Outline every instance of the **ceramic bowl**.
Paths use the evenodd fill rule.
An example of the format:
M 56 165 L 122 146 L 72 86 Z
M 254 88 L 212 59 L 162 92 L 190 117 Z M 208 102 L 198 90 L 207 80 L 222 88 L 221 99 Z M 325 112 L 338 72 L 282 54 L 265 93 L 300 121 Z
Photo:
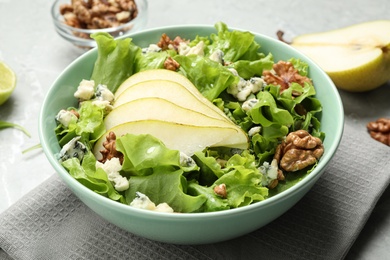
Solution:
M 74 105 L 75 100 L 73 94 L 81 79 L 89 79 L 97 56 L 97 50 L 93 49 L 82 55 L 68 66 L 55 81 L 49 90 L 44 100 L 39 119 L 39 131 L 42 147 L 48 159 L 61 178 L 66 184 L 86 205 L 103 218 L 125 230 L 148 239 L 170 243 L 183 244 L 201 244 L 217 242 L 234 238 L 258 229 L 279 217 L 297 203 L 312 187 L 321 176 L 337 149 L 342 136 L 344 116 L 341 99 L 335 86 L 325 72 L 308 58 L 288 45 L 275 39 L 255 33 L 255 39 L 261 46 L 261 51 L 265 53 L 271 52 L 276 60 L 286 60 L 293 57 L 306 61 L 310 67 L 310 76 L 313 80 L 317 93 L 316 97 L 321 101 L 323 108 L 320 118 L 322 131 L 326 133 L 324 144 L 325 151 L 315 170 L 294 186 L 274 196 L 263 201 L 239 208 L 216 212 L 202 213 L 168 214 L 138 209 L 108 199 L 88 189 L 70 176 L 57 160 L 55 156 L 60 150 L 54 131 L 56 124 L 54 119 L 56 114 L 60 109 Z M 152 29 L 132 34 L 128 37 L 133 38 L 133 42 L 142 47 L 146 47 L 151 43 L 157 43 L 163 32 L 172 38 L 178 35 L 187 39 L 193 39 L 197 34 L 206 36 L 217 32 L 213 26 L 203 25 L 184 25 Z
M 141 30 L 145 28 L 147 22 L 147 18 L 148 4 L 147 0 L 135 0 L 135 5 L 136 3 L 138 13 L 136 17 L 130 21 L 126 23 L 119 26 L 101 29 L 86 29 L 76 28 L 68 25 L 64 22 L 64 18 L 60 11 L 60 4 L 67 4 L 71 3 L 71 0 L 57 0 L 53 2 L 51 9 L 51 14 L 55 29 L 59 35 L 63 38 L 76 46 L 87 50 L 91 48 L 96 47 L 96 42 L 88 36 L 94 33 L 99 32 L 106 32 L 110 34 L 114 37 L 118 37 L 127 35 Z

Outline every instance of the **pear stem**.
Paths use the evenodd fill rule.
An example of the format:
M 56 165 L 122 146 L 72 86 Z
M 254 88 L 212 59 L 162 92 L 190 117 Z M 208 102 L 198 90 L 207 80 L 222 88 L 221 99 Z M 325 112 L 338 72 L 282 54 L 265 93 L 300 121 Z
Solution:
M 292 43 L 287 41 L 282 37 L 284 36 L 284 32 L 280 30 L 278 30 L 276 34 L 278 38 L 278 40 L 279 40 L 287 44 L 291 44 Z
M 382 47 L 381 48 L 381 49 L 383 53 L 387 53 L 390 52 L 390 44 L 387 45 Z

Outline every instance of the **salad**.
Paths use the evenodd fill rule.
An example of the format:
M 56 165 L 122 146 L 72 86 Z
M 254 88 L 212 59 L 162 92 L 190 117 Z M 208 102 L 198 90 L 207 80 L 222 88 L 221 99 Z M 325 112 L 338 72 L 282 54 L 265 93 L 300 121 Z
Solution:
M 135 207 L 167 212 L 178 212 L 183 213 L 220 211 L 244 206 L 267 199 L 291 187 L 313 171 L 324 150 L 322 143 L 326 135 L 320 130 L 321 103 L 315 96 L 315 88 L 308 75 L 309 67 L 304 61 L 293 58 L 287 61 L 274 61 L 272 54 L 259 52 L 261 43 L 255 42 L 254 35 L 249 32 L 228 30 L 226 24 L 220 22 L 214 25 L 218 32 L 207 36 L 197 36 L 193 39 L 183 39 L 178 35 L 174 40 L 163 34 L 160 42 L 141 47 L 134 44 L 130 38 L 116 40 L 106 33 L 92 34 L 98 45 L 98 56 L 90 79 L 81 79 L 74 97 L 78 99 L 78 106 L 63 109 L 56 115 L 57 126 L 55 130 L 61 149 L 58 158 L 65 169 L 79 182 L 95 192 L 115 201 Z M 189 155 L 169 148 L 160 140 L 149 134 L 114 136 L 107 136 L 106 148 L 110 151 L 110 156 L 98 160 L 92 152 L 96 141 L 106 134 L 104 119 L 110 112 L 115 101 L 115 92 L 126 79 L 139 72 L 154 69 L 170 69 L 187 77 L 206 98 L 222 111 L 235 124 L 248 134 L 248 149 L 241 149 L 225 147 L 209 147 Z M 152 147 L 156 152 L 151 156 L 149 152 Z

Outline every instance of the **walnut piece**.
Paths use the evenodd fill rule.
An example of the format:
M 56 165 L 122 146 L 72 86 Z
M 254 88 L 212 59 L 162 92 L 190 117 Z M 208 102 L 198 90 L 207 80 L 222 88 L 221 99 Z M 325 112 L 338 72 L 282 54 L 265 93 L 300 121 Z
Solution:
M 221 184 L 214 187 L 214 193 L 219 196 L 223 198 L 226 198 L 227 196 L 226 186 L 225 184 Z
M 109 132 L 109 133 L 106 137 L 106 141 L 103 142 L 103 146 L 105 149 L 100 151 L 100 152 L 102 155 L 102 159 L 99 160 L 99 162 L 104 163 L 108 160 L 113 159 L 111 158 L 115 157 L 119 158 L 121 164 L 123 164 L 123 154 L 120 152 L 116 150 L 116 136 L 114 132 Z
M 300 84 L 298 85 L 304 86 L 304 82 L 311 83 L 311 81 L 309 78 L 300 75 L 291 62 L 280 61 L 273 65 L 273 71 L 267 70 L 263 71 L 263 79 L 267 84 L 280 85 L 280 91 L 281 93 L 285 90 L 289 88 L 290 84 L 294 82 Z
M 164 50 L 172 49 L 177 51 L 181 42 L 189 42 L 189 41 L 184 39 L 179 36 L 178 36 L 173 40 L 170 39 L 169 36 L 164 33 L 161 37 L 159 43 L 158 41 L 157 46 Z
M 176 61 L 170 57 L 169 57 L 165 60 L 164 64 L 164 68 L 168 70 L 176 71 L 180 66 L 180 64 Z
M 114 27 L 127 23 L 135 18 L 138 14 L 138 10 L 134 0 L 109 0 L 111 1 L 103 0 L 73 0 L 69 3 L 61 4 L 59 8 L 60 10 L 60 14 L 64 16 L 64 23 L 72 27 L 83 29 L 98 29 Z
M 371 137 L 376 140 L 386 145 L 390 146 L 390 119 L 386 118 L 380 118 L 376 120 L 377 121 L 369 122 L 366 126 L 368 130 Z
M 270 189 L 274 189 L 279 183 L 279 181 L 281 181 L 285 180 L 285 175 L 284 175 L 282 170 L 279 169 L 278 164 L 278 160 L 275 158 L 274 158 L 271 163 L 271 165 L 278 168 L 277 173 L 277 178 L 271 181 L 267 186 Z
M 274 157 L 279 163 L 280 167 L 284 170 L 288 172 L 292 172 L 300 170 L 305 168 L 316 163 L 319 158 L 323 155 L 324 149 L 322 142 L 318 137 L 314 137 L 304 130 L 298 130 L 289 134 L 286 138 L 277 148 Z

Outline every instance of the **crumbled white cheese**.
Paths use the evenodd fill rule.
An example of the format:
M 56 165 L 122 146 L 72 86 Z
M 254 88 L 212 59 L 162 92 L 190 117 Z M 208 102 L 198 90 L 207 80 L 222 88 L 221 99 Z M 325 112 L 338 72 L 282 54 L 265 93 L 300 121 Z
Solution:
M 144 194 L 140 192 L 136 192 L 136 197 L 130 204 L 130 206 L 141 209 L 143 209 L 161 212 L 172 213 L 174 212 L 172 208 L 166 203 L 161 203 L 156 206 L 149 198 L 149 197 Z
M 159 212 L 172 213 L 175 211 L 166 203 L 161 203 L 157 205 L 155 209 L 155 211 Z
M 74 93 L 74 97 L 78 98 L 81 102 L 82 101 L 90 100 L 94 95 L 95 94 L 94 87 L 95 84 L 93 80 L 87 80 L 83 79 L 80 83 L 78 87 L 76 92 Z
M 129 180 L 125 177 L 121 175 L 120 174 L 120 170 L 122 169 L 122 165 L 120 163 L 119 158 L 115 157 L 111 158 L 113 159 L 108 160 L 104 163 L 102 163 L 98 161 L 96 161 L 96 168 L 102 168 L 106 173 L 109 181 L 113 182 L 114 184 L 114 188 L 118 191 L 123 191 L 128 189 L 129 187 Z
M 196 165 L 196 162 L 189 156 L 182 152 L 180 152 L 180 165 L 186 167 L 190 167 Z
M 250 137 L 258 133 L 260 133 L 261 129 L 261 126 L 254 126 L 256 127 L 251 127 L 253 128 L 249 129 L 248 134 Z
M 180 42 L 179 44 L 178 51 L 180 55 L 184 55 L 187 56 L 193 54 L 201 56 L 204 56 L 204 49 L 205 45 L 203 41 L 199 41 L 195 46 L 191 47 L 189 47 L 187 43 L 183 42 Z
M 96 97 L 96 99 L 110 102 L 111 103 L 113 102 L 115 97 L 113 93 L 108 89 L 106 85 L 99 84 L 97 87 L 95 95 Z
M 243 101 L 242 108 L 243 110 L 247 112 L 248 111 L 252 109 L 258 102 L 258 99 L 254 98 L 250 98 L 252 99 L 249 99 L 244 102 Z
M 97 99 L 98 100 L 94 100 L 93 99 L 92 104 L 101 108 L 105 110 L 105 113 L 108 113 L 112 111 L 113 107 L 109 101 L 105 100 L 101 100 Z
M 237 70 L 236 70 L 233 68 L 229 68 L 228 70 L 235 76 L 239 76 Z
M 216 49 L 218 50 L 216 50 L 208 57 L 212 60 L 221 64 L 223 64 L 224 63 L 223 58 L 224 54 L 222 50 Z
M 81 137 L 77 136 L 72 139 L 67 143 L 63 146 L 59 154 L 59 159 L 60 161 L 64 161 L 71 158 L 78 158 L 80 162 L 83 158 L 87 150 L 85 145 L 79 141 Z
M 191 47 L 185 42 L 180 42 L 178 48 L 178 53 L 181 55 L 185 55 L 190 51 Z
M 55 118 L 56 120 L 66 128 L 68 127 L 70 123 L 75 122 L 78 120 L 77 116 L 71 112 L 63 109 L 59 111 Z
M 257 93 L 262 90 L 262 89 L 265 85 L 265 83 L 263 79 L 259 77 L 253 77 L 248 80 L 246 80 L 240 77 L 240 79 L 238 83 L 234 85 L 232 85 L 227 88 L 227 92 L 235 97 L 240 101 L 244 101 L 247 100 L 250 95 L 253 94 Z M 238 76 L 237 70 L 231 69 L 230 70 L 234 75 Z
M 273 180 L 277 179 L 278 171 L 278 167 L 276 159 L 273 159 L 270 165 L 268 162 L 264 162 L 262 166 L 259 167 L 259 171 L 263 174 L 263 177 L 262 182 L 263 186 L 268 186 Z
M 147 47 L 142 49 L 142 53 L 147 54 L 145 53 L 156 52 L 160 52 L 162 49 L 156 44 L 151 44 Z
M 194 55 L 204 56 L 204 49 L 205 45 L 203 41 L 201 41 L 196 44 L 198 45 L 196 45 L 190 49 L 190 50 L 187 54 L 187 55 L 196 54 Z

